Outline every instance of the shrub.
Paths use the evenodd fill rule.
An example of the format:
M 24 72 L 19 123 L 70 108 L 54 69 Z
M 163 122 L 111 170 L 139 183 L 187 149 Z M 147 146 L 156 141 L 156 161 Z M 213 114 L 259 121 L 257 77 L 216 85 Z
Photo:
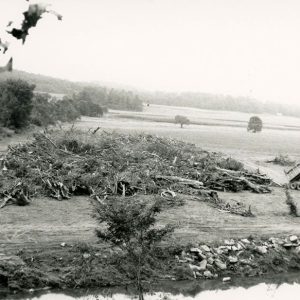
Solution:
M 121 248 L 127 259 L 133 265 L 133 275 L 139 295 L 139 299 L 143 299 L 143 290 L 141 282 L 141 275 L 143 268 L 155 249 L 155 245 L 163 239 L 168 234 L 173 231 L 173 227 L 167 226 L 159 228 L 155 228 L 156 216 L 162 211 L 162 202 L 156 201 L 152 204 L 144 200 L 139 199 L 135 197 L 111 197 L 100 203 L 96 208 L 96 217 L 100 224 L 106 224 L 106 229 L 97 229 L 97 234 L 99 238 Z
M 230 170 L 239 171 L 244 170 L 244 166 L 241 162 L 234 159 L 230 157 L 226 158 L 222 158 L 219 162 L 218 160 L 217 165 L 221 168 Z

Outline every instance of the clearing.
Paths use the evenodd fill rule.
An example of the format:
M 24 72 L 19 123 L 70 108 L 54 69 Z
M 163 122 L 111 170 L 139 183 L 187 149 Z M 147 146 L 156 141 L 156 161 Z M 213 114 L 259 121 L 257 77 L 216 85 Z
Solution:
M 244 162 L 248 168 L 259 169 L 267 174 L 277 182 L 282 183 L 286 182 L 283 167 L 273 165 L 265 162 L 279 153 L 287 154 L 294 159 L 300 160 L 300 132 L 291 128 L 292 124 L 300 127 L 300 120 L 286 117 L 268 116 L 261 116 L 270 127 L 278 127 L 274 129 L 265 129 L 259 134 L 248 133 L 244 127 L 233 127 L 234 124 L 245 124 L 249 118 L 249 114 L 206 111 L 188 108 L 177 108 L 154 105 L 146 108 L 143 113 L 123 112 L 114 111 L 101 119 L 84 117 L 74 125 L 79 129 L 88 129 L 101 127 L 101 130 L 114 130 L 134 133 L 142 132 L 175 138 L 188 142 L 192 142 L 205 149 L 225 153 Z M 174 238 L 184 243 L 196 241 L 218 241 L 228 237 L 236 237 L 282 235 L 289 233 L 300 234 L 299 219 L 290 217 L 285 203 L 286 199 L 283 188 L 273 188 L 272 194 L 255 194 L 248 192 L 230 193 L 220 192 L 220 197 L 226 201 L 238 201 L 250 206 L 256 218 L 248 218 L 221 212 L 214 208 L 208 203 L 195 201 L 189 196 L 182 196 L 187 203 L 182 207 L 173 208 L 161 215 L 161 223 L 172 223 L 180 226 L 175 233 Z M 71 200 L 58 202 L 49 198 L 34 199 L 32 204 L 26 207 L 8 206 L 0 210 L 0 224 L 1 228 L 0 245 L 8 250 L 29 247 L 45 247 L 45 245 L 57 245 L 63 242 L 69 243 L 82 242 L 95 242 L 95 222 L 92 217 L 93 211 L 93 205 L 87 197 L 72 197 Z M 196 119 L 206 118 L 207 125 L 189 125 L 182 129 L 174 124 L 147 120 L 141 121 L 126 117 L 135 115 L 157 118 L 168 116 L 171 118 L 179 112 L 183 115 Z M 0 142 L 0 150 L 4 151 L 8 143 L 26 140 L 27 136 L 18 135 L 15 139 L 5 139 Z M 294 191 L 292 194 L 294 198 L 299 198 L 300 192 Z

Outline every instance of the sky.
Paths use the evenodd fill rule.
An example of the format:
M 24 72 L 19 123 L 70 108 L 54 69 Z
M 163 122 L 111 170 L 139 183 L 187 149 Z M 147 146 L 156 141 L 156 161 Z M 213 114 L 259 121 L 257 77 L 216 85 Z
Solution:
M 184 91 L 203 92 L 256 98 L 260 100 L 275 101 L 294 105 L 300 103 L 300 0 L 48 0 L 54 9 L 63 15 L 63 21 L 58 21 L 54 16 L 49 14 L 41 20 L 37 27 L 31 30 L 25 45 L 18 41 L 12 41 L 10 49 L 6 55 L 0 55 L 0 65 L 4 64 L 12 54 L 14 58 L 15 69 L 78 81 L 93 81 L 108 82 L 153 91 L 157 90 L 176 92 Z M 8 36 L 4 34 L 7 21 L 12 20 L 20 21 L 28 2 L 24 0 L 0 0 L 0 38 Z

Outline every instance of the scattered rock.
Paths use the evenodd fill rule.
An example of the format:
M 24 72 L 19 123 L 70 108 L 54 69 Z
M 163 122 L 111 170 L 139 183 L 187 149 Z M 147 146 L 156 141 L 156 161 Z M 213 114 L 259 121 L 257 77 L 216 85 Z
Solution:
M 234 256 L 229 256 L 228 259 L 230 263 L 237 263 L 238 262 L 238 258 Z
M 300 246 L 296 246 L 298 247 L 294 248 L 294 253 L 299 254 L 300 254 Z
M 236 246 L 237 246 L 238 250 L 238 251 L 242 250 L 246 248 L 246 247 L 241 241 L 239 242 L 238 242 Z
M 217 267 L 221 270 L 226 270 L 227 268 L 226 264 L 221 261 L 222 260 L 216 259 L 214 262 Z
M 91 254 L 87 253 L 83 253 L 83 258 L 85 259 L 89 259 L 87 258 L 91 257 Z
M 241 239 L 241 242 L 244 244 L 250 244 L 250 241 L 247 239 Z
M 233 251 L 238 251 L 238 248 L 236 246 L 232 246 L 231 249 Z
M 214 275 L 210 272 L 212 271 L 206 270 L 203 274 L 205 278 L 210 279 L 214 278 Z
M 289 240 L 292 242 L 297 242 L 298 238 L 296 235 L 293 235 L 289 237 Z
M 204 271 L 200 269 L 202 268 L 201 267 L 196 265 L 189 264 L 190 269 L 193 271 Z
M 60 245 L 61 247 L 65 247 L 66 245 L 65 241 L 64 243 L 63 241 Z
M 222 281 L 224 282 L 228 282 L 231 281 L 231 277 L 224 277 Z
M 202 251 L 198 248 L 192 248 L 191 247 L 190 252 L 195 253 L 202 253 Z
M 200 247 L 202 251 L 206 252 L 210 252 L 211 251 L 209 247 L 206 245 L 201 245 Z
M 235 244 L 235 241 L 232 239 L 228 240 L 225 240 L 224 243 L 226 245 L 231 246 Z
M 214 259 L 211 257 L 210 256 L 207 260 L 207 264 L 208 263 L 212 265 L 214 263 Z
M 198 270 L 202 271 L 206 270 L 207 262 L 207 260 L 202 260 L 199 265 L 199 266 L 200 269 Z
M 254 249 L 260 254 L 266 254 L 268 251 L 266 246 L 258 246 Z

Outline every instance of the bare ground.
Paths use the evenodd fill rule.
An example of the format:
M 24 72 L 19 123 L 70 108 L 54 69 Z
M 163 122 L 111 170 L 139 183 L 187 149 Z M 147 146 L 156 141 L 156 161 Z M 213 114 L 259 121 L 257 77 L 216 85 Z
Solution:
M 255 194 L 247 192 L 237 193 L 220 193 L 220 197 L 227 201 L 239 201 L 251 206 L 252 211 L 256 217 L 252 218 L 221 212 L 209 204 L 202 201 L 197 201 L 188 196 L 180 196 L 187 200 L 184 206 L 172 208 L 162 214 L 160 218 L 160 224 L 170 223 L 178 226 L 173 237 L 174 241 L 185 244 L 197 241 L 210 242 L 220 241 L 226 238 L 234 237 L 263 236 L 281 236 L 287 234 L 300 234 L 300 218 L 291 217 L 288 212 L 283 188 L 275 188 L 272 194 Z M 96 224 L 93 216 L 93 206 L 90 199 L 85 197 L 74 197 L 69 200 L 59 202 L 55 200 L 44 198 L 34 199 L 31 205 L 26 207 L 8 206 L 0 210 L 0 249 L 13 250 L 25 248 L 35 248 L 59 245 L 61 243 L 73 244 L 79 242 L 96 243 L 95 230 Z M 300 192 L 294 191 L 292 196 L 300 198 Z

